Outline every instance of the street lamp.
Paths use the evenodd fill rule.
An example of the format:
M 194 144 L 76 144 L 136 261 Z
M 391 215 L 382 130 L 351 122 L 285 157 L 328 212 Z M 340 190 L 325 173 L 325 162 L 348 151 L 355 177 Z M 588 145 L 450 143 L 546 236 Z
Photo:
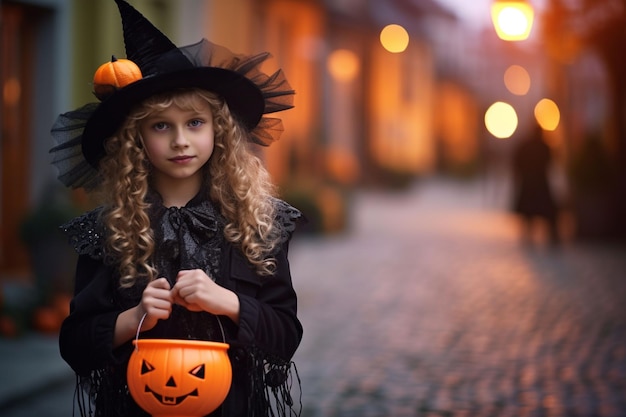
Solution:
M 532 5 L 526 0 L 494 0 L 491 9 L 492 21 L 497 34 L 502 40 L 511 41 L 519 41 L 527 39 L 531 31 L 534 18 L 534 11 Z

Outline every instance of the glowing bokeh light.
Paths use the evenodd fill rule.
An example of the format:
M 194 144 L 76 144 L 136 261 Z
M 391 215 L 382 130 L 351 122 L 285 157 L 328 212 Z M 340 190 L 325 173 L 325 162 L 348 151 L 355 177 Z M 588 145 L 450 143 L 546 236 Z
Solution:
M 528 22 L 524 14 L 519 10 L 515 8 L 510 7 L 506 7 L 498 14 L 498 23 L 501 28 L 506 35 L 513 36 L 519 36 L 526 32 L 528 26 Z
M 518 125 L 518 119 L 516 111 L 510 104 L 498 101 L 491 105 L 485 113 L 485 126 L 490 133 L 497 138 L 504 139 L 511 137 L 516 130 Z
M 547 98 L 544 98 L 538 102 L 534 109 L 534 114 L 537 121 L 540 126 L 545 130 L 550 131 L 554 131 L 558 126 L 560 122 L 560 111 L 558 105 L 554 101 Z
M 390 24 L 383 28 L 380 34 L 380 41 L 383 47 L 388 51 L 394 53 L 399 53 L 404 51 L 408 47 L 409 41 L 409 35 L 407 31 L 402 26 L 395 24 Z
M 519 41 L 527 39 L 531 31 L 534 18 L 534 11 L 531 5 L 524 0 L 494 0 L 491 11 L 493 24 L 497 34 L 501 39 L 509 41 Z
M 526 70 L 526 69 L 521 66 L 517 65 L 511 65 L 505 72 L 504 77 L 504 81 L 505 85 L 509 91 L 513 94 L 517 95 L 522 96 L 527 94 L 529 90 L 531 85 L 531 81 L 530 76 Z
M 344 49 L 339 49 L 332 52 L 329 56 L 327 62 L 327 69 L 334 79 L 341 81 L 351 81 L 357 76 L 360 69 L 360 65 L 358 57 L 354 52 Z

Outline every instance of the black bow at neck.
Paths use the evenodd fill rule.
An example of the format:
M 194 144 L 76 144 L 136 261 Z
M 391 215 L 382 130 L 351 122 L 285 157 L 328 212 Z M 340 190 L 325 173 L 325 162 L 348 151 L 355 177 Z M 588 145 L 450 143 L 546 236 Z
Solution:
M 215 280 L 219 271 L 225 219 L 221 215 L 209 199 L 197 196 L 183 207 L 164 207 L 159 195 L 149 198 L 152 208 L 151 221 L 155 236 L 155 266 L 158 270 L 160 276 L 165 276 L 172 284 L 179 270 L 196 269 L 202 269 Z

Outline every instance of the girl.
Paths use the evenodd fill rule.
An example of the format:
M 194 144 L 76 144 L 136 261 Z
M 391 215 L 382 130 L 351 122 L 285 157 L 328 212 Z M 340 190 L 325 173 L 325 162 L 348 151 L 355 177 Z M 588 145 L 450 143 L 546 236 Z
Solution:
M 301 213 L 273 195 L 275 190 L 259 159 L 248 148 L 248 140 L 267 145 L 280 129 L 276 120 L 261 118 L 264 113 L 290 108 L 292 93 L 280 71 L 268 78 L 256 69 L 268 54 L 248 58 L 235 55 L 206 41 L 178 49 L 127 2 L 116 0 L 122 16 L 127 56 L 140 67 L 142 76 L 126 85 L 113 85 L 104 101 L 61 115 L 53 128 L 55 162 L 65 185 L 96 191 L 104 204 L 63 226 L 79 255 L 71 311 L 60 332 L 60 353 L 77 374 L 77 386 L 88 396 L 78 395 L 80 415 L 111 416 L 146 416 L 129 395 L 126 380 L 126 368 L 137 332 L 144 338 L 192 339 L 228 342 L 233 375 L 231 390 L 221 407 L 210 415 L 239 416 L 293 415 L 293 404 L 290 393 L 292 358 L 303 335 L 297 315 L 297 298 L 292 285 L 287 257 L 288 245 Z

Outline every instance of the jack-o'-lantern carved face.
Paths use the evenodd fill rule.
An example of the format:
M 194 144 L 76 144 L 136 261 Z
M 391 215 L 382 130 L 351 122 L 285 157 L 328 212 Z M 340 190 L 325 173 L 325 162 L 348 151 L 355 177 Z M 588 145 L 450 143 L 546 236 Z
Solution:
M 169 391 L 168 394 L 174 394 L 174 392 L 188 392 L 181 395 L 165 395 L 165 391 L 162 393 L 155 391 L 150 385 L 149 380 L 146 380 L 145 391 L 147 393 L 151 393 L 157 401 L 164 405 L 178 405 L 188 397 L 198 397 L 198 388 L 191 385 L 194 382 L 185 381 L 189 387 L 187 390 L 179 388 L 174 376 L 170 376 L 165 383 L 165 390 Z M 199 382 L 205 379 L 205 364 L 199 364 L 187 373 L 196 378 Z M 149 373 L 157 371 L 155 367 L 144 359 L 142 364 L 141 373 L 144 376 Z
M 223 402 L 230 388 L 232 371 L 227 353 L 228 345 L 222 343 L 178 340 L 136 340 L 137 349 L 131 355 L 127 372 L 128 386 L 134 400 L 146 411 L 152 415 L 203 416 L 212 412 Z

